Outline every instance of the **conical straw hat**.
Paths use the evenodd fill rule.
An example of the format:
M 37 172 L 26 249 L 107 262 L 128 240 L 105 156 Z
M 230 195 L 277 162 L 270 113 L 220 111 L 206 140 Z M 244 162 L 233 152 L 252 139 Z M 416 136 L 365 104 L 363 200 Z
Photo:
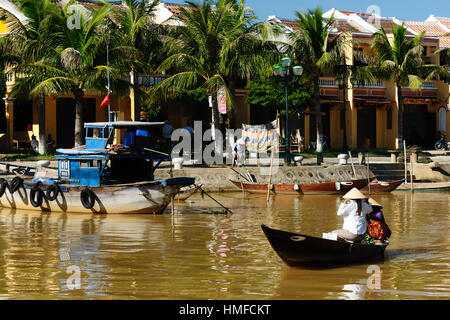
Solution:
M 381 205 L 376 201 L 372 198 L 369 198 L 368 201 L 372 206 L 377 206 L 382 208 L 383 206 Z
M 356 188 L 353 188 L 347 193 L 342 197 L 345 199 L 367 199 L 368 197 L 362 193 Z

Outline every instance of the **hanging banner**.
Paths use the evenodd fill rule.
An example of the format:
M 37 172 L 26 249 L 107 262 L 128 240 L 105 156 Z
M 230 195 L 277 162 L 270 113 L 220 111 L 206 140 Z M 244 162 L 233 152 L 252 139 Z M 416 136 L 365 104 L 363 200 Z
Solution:
M 259 125 L 250 125 L 242 124 L 242 137 L 246 143 L 246 149 L 250 152 L 255 152 L 259 153 L 266 152 L 270 146 L 277 144 L 279 140 L 278 129 L 278 122 L 279 121 L 275 120 L 267 124 Z
M 226 95 L 226 91 L 224 86 L 221 86 L 218 91 L 218 109 L 220 114 L 226 114 L 227 112 Z

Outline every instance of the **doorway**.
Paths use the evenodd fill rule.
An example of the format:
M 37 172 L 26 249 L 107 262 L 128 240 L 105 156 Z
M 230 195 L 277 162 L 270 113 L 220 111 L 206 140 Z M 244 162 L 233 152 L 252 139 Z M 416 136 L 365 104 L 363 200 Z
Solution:
M 75 100 L 72 98 L 58 98 L 56 101 L 57 130 L 56 144 L 58 148 L 70 148 L 74 147 L 75 133 L 74 135 L 75 125 Z M 96 98 L 84 98 L 83 101 L 83 122 L 96 122 Z
M 436 113 L 427 112 L 427 104 L 405 104 L 404 123 L 404 135 L 407 145 L 411 146 L 414 145 L 424 148 L 432 147 L 436 139 Z
M 367 150 L 376 148 L 376 106 L 358 107 L 357 114 L 357 144 L 359 149 Z

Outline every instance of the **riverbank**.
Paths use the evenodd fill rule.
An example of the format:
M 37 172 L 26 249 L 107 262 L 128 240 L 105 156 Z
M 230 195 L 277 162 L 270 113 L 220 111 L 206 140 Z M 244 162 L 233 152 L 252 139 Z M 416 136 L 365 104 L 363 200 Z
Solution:
M 258 182 L 267 183 L 270 175 L 269 158 L 259 162 L 255 159 L 247 159 L 245 167 L 233 168 L 229 165 L 213 166 L 197 165 L 190 161 L 184 163 L 182 169 L 174 169 L 169 161 L 163 161 L 155 173 L 155 178 L 164 179 L 171 177 L 189 176 L 196 178 L 196 184 L 202 184 L 205 191 L 214 192 L 226 192 L 239 191 L 229 180 L 248 180 L 253 176 Z M 369 171 L 366 164 L 358 164 L 358 158 L 352 158 L 354 164 L 352 168 L 350 158 L 347 165 L 339 165 L 336 157 L 324 157 L 324 163 L 320 166 L 315 165 L 316 161 L 315 157 L 304 157 L 301 166 L 284 166 L 284 159 L 276 159 L 273 163 L 271 183 L 315 183 L 331 181 L 346 181 L 354 179 L 361 179 L 373 176 L 375 172 Z M 414 180 L 424 182 L 445 182 L 450 181 L 450 152 L 432 151 L 429 154 L 430 163 L 413 163 Z M 390 157 L 376 156 L 365 158 L 367 164 L 392 164 Z M 37 161 L 15 161 L 7 161 L 7 162 L 24 166 L 36 166 Z M 45 158 L 50 161 L 50 168 L 57 169 L 57 160 Z M 406 169 L 411 170 L 409 162 Z M 4 158 L 0 162 L 6 162 Z

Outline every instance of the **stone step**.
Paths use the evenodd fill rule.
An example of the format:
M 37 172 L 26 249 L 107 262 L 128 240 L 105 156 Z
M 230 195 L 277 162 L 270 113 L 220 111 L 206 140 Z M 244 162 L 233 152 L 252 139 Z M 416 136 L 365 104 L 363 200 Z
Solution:
M 405 175 L 404 164 L 402 163 L 377 163 L 373 164 L 369 164 L 369 167 L 375 176 L 376 175 L 378 180 L 383 181 L 390 181 L 404 179 Z M 407 170 L 407 177 L 411 176 L 409 170 Z
M 375 164 L 369 164 L 370 171 L 371 170 L 404 170 L 404 164 L 400 163 L 388 163 L 390 164 L 384 163 L 379 163 Z

